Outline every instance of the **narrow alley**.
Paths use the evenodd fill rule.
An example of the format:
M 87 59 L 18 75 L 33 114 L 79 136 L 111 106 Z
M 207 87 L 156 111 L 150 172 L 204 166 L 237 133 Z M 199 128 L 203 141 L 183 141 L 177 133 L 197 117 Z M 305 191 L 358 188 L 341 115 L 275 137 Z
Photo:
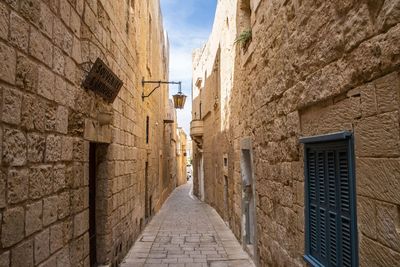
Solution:
M 223 267 L 234 266 L 241 267 L 254 266 L 246 253 L 245 253 L 233 234 L 214 209 L 192 196 L 192 183 L 190 182 L 179 187 L 173 192 L 164 205 L 144 230 L 142 235 L 138 238 L 136 242 L 121 265 L 121 267 L 173 266 L 204 267 L 208 266 L 215 267 Z
M 0 267 L 198 267 L 400 267 L 400 0 L 128 0 L 0 0 Z

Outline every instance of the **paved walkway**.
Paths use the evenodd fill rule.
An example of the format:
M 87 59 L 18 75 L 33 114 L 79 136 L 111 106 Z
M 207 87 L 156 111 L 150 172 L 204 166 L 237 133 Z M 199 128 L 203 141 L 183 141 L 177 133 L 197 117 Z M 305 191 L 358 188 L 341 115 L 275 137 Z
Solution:
M 249 259 L 247 253 L 245 253 L 233 234 L 220 217 L 215 210 L 208 205 L 191 196 L 190 192 L 192 184 L 189 183 L 176 189 L 169 198 L 159 212 L 146 227 L 143 232 L 129 252 L 127 256 L 120 267 L 176 266 L 187 267 L 254 267 L 253 263 Z

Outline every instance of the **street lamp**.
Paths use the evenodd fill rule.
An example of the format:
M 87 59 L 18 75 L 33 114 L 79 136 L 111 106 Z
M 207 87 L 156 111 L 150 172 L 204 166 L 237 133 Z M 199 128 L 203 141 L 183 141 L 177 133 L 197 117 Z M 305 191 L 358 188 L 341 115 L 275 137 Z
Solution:
M 181 81 L 177 82 L 171 81 L 172 82 L 166 81 L 146 81 L 143 77 L 142 82 L 143 91 L 142 94 L 142 101 L 144 101 L 144 99 L 148 97 L 157 89 L 162 85 L 160 84 L 178 84 L 179 86 L 179 90 L 177 94 L 173 95 L 174 107 L 177 109 L 183 109 L 186 99 L 187 96 L 182 93 L 181 88 Z M 157 84 L 157 86 L 147 95 L 144 94 L 144 86 L 146 83 L 155 84 Z

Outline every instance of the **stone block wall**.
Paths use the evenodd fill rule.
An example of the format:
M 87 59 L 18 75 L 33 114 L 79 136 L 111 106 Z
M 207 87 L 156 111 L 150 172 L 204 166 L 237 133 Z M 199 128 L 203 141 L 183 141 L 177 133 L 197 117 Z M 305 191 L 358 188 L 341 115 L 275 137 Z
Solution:
M 214 142 L 230 144 L 221 152 L 228 154 L 229 161 L 228 174 L 233 184 L 230 209 L 231 219 L 230 226 L 240 241 L 243 230 L 241 226 L 241 202 L 240 141 L 249 135 L 252 142 L 256 190 L 257 250 L 259 266 L 305 266 L 304 256 L 304 166 L 303 147 L 299 142 L 299 137 L 324 134 L 347 130 L 353 132 L 355 140 L 358 244 L 360 266 L 393 266 L 398 264 L 400 253 L 398 185 L 399 163 L 400 52 L 398 44 L 400 39 L 399 1 L 294 1 L 238 1 L 236 22 L 238 34 L 247 29 L 252 29 L 252 39 L 245 47 L 236 46 L 234 81 L 226 104 L 230 115 L 224 125 L 228 125 Z M 222 203 L 206 195 L 206 201 L 212 202 L 223 217 Z M 216 177 L 206 188 L 210 186 L 217 192 L 222 192 L 222 185 L 215 182 Z M 206 140 L 219 135 L 205 130 L 203 138 L 205 144 Z M 205 169 L 214 168 L 214 162 L 205 159 Z M 217 173 L 222 174 L 224 170 L 218 169 Z M 217 14 L 217 18 L 228 14 Z
M 397 213 L 398 207 L 397 197 L 384 189 L 387 185 L 396 188 L 395 171 L 398 157 L 399 129 L 399 52 L 397 43 L 400 37 L 398 11 L 400 7 L 397 1 L 344 1 L 336 3 L 308 1 L 286 1 L 264 2 L 252 9 L 252 40 L 247 51 L 239 51 L 237 69 L 241 77 L 252 77 L 248 80 L 237 76 L 234 87 L 238 88 L 231 98 L 242 98 L 234 109 L 239 110 L 241 133 L 252 136 L 256 171 L 258 201 L 257 205 L 258 245 L 261 266 L 292 265 L 304 265 L 304 201 L 303 148 L 298 141 L 299 137 L 317 135 L 346 130 L 354 132 L 356 164 L 358 239 L 360 266 L 382 266 L 395 265 L 399 258 L 400 246 L 390 241 L 399 238 Z M 379 196 L 370 192 L 382 192 Z
M 178 128 L 177 131 L 177 186 L 181 185 L 186 184 L 187 180 L 187 144 L 186 146 L 187 140 L 187 136 L 183 128 Z
M 172 148 L 163 144 L 164 131 L 162 126 L 168 99 L 168 88 L 164 86 L 142 103 L 142 78 L 159 80 L 168 77 L 168 44 L 164 34 L 158 1 L 145 2 L 135 1 L 83 0 L 10 0 L 0 2 L 0 142 L 1 167 L 0 176 L 0 266 L 90 266 L 89 223 L 89 153 L 91 144 L 97 144 L 97 167 L 98 177 L 96 205 L 97 239 L 97 262 L 114 267 L 122 259 L 145 224 L 145 162 L 148 162 L 148 194 L 153 196 L 153 209 L 157 210 L 164 200 L 161 196 L 165 186 L 159 182 L 161 174 L 159 155 L 167 152 Z M 101 58 L 124 83 L 114 103 L 109 103 L 93 92 L 82 88 L 81 84 L 97 58 Z M 151 141 L 146 145 L 146 116 L 150 117 L 149 132 Z M 172 183 L 167 183 L 167 194 L 172 190 Z

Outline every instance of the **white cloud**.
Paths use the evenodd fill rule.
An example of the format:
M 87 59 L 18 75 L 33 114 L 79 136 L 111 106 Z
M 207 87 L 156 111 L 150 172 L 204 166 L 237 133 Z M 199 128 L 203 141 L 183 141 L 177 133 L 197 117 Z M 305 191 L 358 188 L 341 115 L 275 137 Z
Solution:
M 194 49 L 199 48 L 206 43 L 211 30 L 208 27 L 209 23 L 204 21 L 196 25 L 193 21 L 200 11 L 196 9 L 204 3 L 198 1 L 212 1 L 210 0 L 161 0 L 162 4 L 165 30 L 167 30 L 170 44 L 170 80 L 175 81 L 182 81 L 182 91 L 188 96 L 183 110 L 177 110 L 178 121 L 178 125 L 184 129 L 187 134 L 189 134 L 192 104 L 191 94 L 192 76 L 192 53 Z M 170 86 L 170 92 L 171 96 L 177 92 L 177 86 Z

